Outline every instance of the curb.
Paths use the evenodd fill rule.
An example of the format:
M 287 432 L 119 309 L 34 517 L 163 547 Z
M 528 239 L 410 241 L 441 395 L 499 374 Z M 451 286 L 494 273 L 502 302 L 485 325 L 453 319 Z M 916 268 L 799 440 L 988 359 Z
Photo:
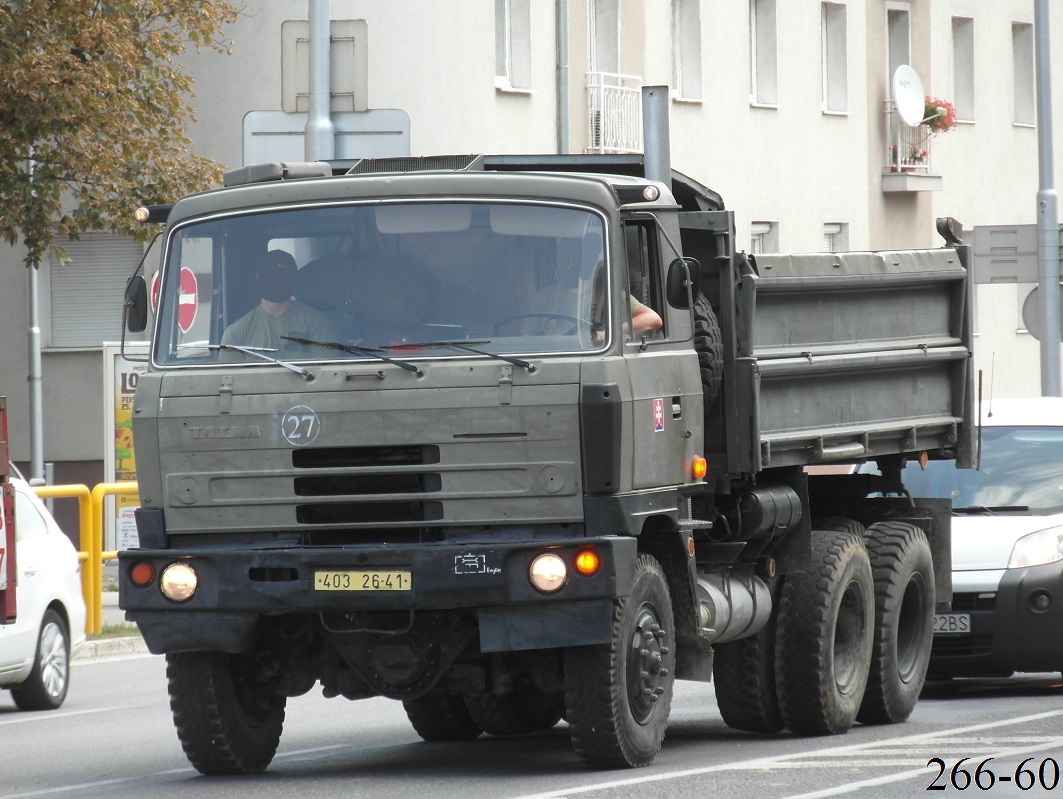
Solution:
M 74 657 L 75 660 L 81 660 L 142 653 L 148 653 L 149 651 L 142 637 L 137 635 L 127 637 L 93 640 L 87 640 L 82 646 Z

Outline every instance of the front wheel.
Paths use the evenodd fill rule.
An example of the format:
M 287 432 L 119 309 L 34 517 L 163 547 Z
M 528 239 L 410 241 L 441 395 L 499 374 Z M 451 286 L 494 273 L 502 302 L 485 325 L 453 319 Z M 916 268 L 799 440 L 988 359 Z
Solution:
M 33 666 L 29 676 L 22 684 L 10 690 L 16 706 L 23 710 L 51 710 L 59 708 L 64 702 L 68 690 L 70 674 L 69 639 L 66 625 L 61 616 L 53 610 L 47 610 L 43 617 Z
M 272 760 L 278 747 L 285 714 L 286 696 L 272 691 L 268 685 L 256 681 L 248 660 L 243 656 L 212 652 L 186 652 L 166 655 L 167 675 L 171 709 L 178 735 L 187 758 L 196 769 L 206 775 L 222 775 L 253 773 L 263 771 Z
M 652 556 L 642 553 L 637 560 L 632 595 L 614 601 L 612 641 L 607 644 L 569 648 L 565 652 L 565 704 L 571 739 L 577 755 L 587 766 L 602 768 L 634 767 L 647 765 L 654 759 L 664 740 L 673 692 L 675 660 L 675 629 L 671 599 L 662 569 Z

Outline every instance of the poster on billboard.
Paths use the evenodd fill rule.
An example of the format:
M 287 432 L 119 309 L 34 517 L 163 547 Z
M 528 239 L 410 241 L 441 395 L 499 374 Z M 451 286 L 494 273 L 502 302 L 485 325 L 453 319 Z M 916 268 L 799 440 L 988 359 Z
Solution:
M 148 342 L 126 342 L 125 355 L 146 360 L 130 360 L 122 355 L 120 343 L 103 343 L 104 378 L 105 482 L 137 481 L 131 422 L 135 390 L 140 377 L 147 369 Z M 138 546 L 138 540 L 134 512 L 139 505 L 139 497 L 134 494 L 119 494 L 108 498 L 104 517 L 105 521 L 103 547 L 105 551 L 125 549 Z

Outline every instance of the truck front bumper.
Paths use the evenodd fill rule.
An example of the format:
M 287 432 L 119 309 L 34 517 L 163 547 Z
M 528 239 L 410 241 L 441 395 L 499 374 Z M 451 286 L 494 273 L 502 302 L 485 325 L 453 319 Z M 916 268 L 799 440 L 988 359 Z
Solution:
M 428 611 L 471 611 L 479 618 L 481 651 L 502 651 L 599 643 L 609 640 L 612 600 L 631 594 L 637 545 L 635 538 L 609 536 L 544 542 L 400 545 L 365 547 L 297 547 L 262 549 L 132 549 L 119 552 L 119 602 L 128 619 L 138 624 L 152 653 L 194 650 L 243 651 L 251 648 L 259 617 L 292 614 L 361 614 Z M 540 593 L 528 579 L 530 563 L 545 551 L 559 555 L 569 565 L 569 576 L 562 589 L 550 594 Z M 158 580 L 169 565 L 180 562 L 192 568 L 196 578 L 195 594 L 183 602 L 174 602 L 162 594 Z M 352 583 L 350 588 L 326 588 L 314 576 L 326 573 L 331 575 L 358 574 L 409 575 L 386 584 L 376 581 Z M 577 554 L 591 548 L 599 555 L 600 567 L 592 576 L 579 573 L 573 565 Z M 157 577 L 146 585 L 136 585 L 130 576 L 138 564 L 149 564 Z

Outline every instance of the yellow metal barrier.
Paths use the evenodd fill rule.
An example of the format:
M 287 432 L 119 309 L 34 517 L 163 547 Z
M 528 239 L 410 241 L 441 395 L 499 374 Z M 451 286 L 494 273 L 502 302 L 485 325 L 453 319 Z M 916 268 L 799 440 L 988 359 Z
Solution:
M 103 552 L 104 498 L 109 495 L 129 495 L 138 493 L 138 482 L 98 483 L 91 491 L 85 485 L 41 486 L 34 488 L 39 497 L 47 498 L 77 497 L 79 501 L 79 556 L 89 567 L 82 570 L 82 588 L 86 606 L 86 633 L 99 633 L 102 629 L 102 561 L 117 558 L 117 551 Z
M 95 545 L 93 539 L 94 527 L 92 520 L 91 494 L 86 485 L 56 485 L 52 486 L 38 486 L 33 489 L 40 498 L 66 498 L 77 497 L 79 506 L 79 558 L 83 564 L 81 576 L 83 595 L 86 607 L 86 633 L 94 632 L 97 622 L 95 615 L 95 604 L 93 600 L 93 588 L 95 584 L 92 553 L 98 551 L 103 545 Z

